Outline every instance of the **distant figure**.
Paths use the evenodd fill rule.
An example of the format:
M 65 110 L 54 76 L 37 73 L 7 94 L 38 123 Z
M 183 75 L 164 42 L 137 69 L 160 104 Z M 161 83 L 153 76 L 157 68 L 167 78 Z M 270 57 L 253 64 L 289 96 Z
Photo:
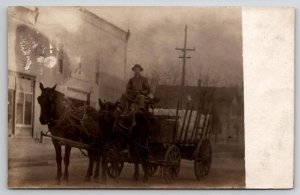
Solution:
M 133 73 L 134 71 L 134 76 L 130 79 L 126 87 L 126 91 L 122 96 L 120 100 L 120 105 L 122 110 L 127 110 L 130 103 L 136 103 L 139 110 L 144 111 L 145 109 L 145 100 L 146 96 L 148 96 L 150 92 L 150 89 L 147 78 L 142 76 L 141 73 L 143 69 L 140 64 L 135 64 L 132 68 Z

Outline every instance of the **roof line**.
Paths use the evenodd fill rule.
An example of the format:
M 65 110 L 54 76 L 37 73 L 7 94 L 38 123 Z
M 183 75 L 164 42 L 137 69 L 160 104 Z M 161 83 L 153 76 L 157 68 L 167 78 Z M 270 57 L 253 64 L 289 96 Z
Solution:
M 115 28 L 118 29 L 118 30 L 124 32 L 122 33 L 126 33 L 128 32 L 124 30 L 112 23 L 102 18 L 91 11 L 87 9 L 84 7 L 78 7 L 80 8 L 78 9 L 84 13 L 86 13 L 99 20 L 101 20 Z

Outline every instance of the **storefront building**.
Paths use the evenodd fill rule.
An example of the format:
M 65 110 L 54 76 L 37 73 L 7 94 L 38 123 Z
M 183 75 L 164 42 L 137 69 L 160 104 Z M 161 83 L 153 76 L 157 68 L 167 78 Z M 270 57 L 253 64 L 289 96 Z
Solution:
M 106 21 L 83 8 L 77 7 L 62 8 L 58 7 L 41 7 L 37 8 L 25 7 L 9 7 L 8 35 L 8 136 L 13 137 L 37 137 L 42 130 L 46 130 L 47 126 L 42 126 L 39 121 L 40 109 L 37 98 L 41 93 L 38 83 L 42 82 L 45 87 L 51 87 L 57 84 L 57 90 L 63 93 L 73 100 L 74 104 L 78 106 L 84 105 L 89 96 L 90 99 L 90 105 L 97 108 L 98 97 L 115 100 L 120 95 L 122 90 L 122 85 L 114 86 L 114 82 L 111 82 L 110 78 L 114 78 L 122 83 L 124 76 L 124 69 L 126 66 L 126 50 L 129 33 Z M 107 88 L 115 90 L 108 91 Z

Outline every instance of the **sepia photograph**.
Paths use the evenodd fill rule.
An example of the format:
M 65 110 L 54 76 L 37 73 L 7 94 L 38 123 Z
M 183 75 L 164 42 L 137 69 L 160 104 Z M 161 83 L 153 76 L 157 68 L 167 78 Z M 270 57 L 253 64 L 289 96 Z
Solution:
M 104 6 L 84 7 L 10 6 L 8 12 L 8 188 L 50 188 L 149 189 L 241 189 L 246 188 L 245 151 L 244 98 L 242 7 L 176 7 Z

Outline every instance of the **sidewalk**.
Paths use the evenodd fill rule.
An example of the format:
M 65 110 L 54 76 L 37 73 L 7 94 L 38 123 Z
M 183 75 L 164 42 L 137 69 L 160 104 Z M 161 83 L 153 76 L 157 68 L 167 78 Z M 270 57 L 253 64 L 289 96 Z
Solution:
M 20 167 L 29 166 L 36 166 L 45 165 L 49 163 L 49 161 L 55 161 L 55 150 L 51 140 L 52 139 L 46 138 L 43 139 L 43 143 L 35 142 L 34 138 L 8 138 L 8 168 Z M 86 158 L 78 149 L 74 148 L 72 148 L 71 153 L 71 158 Z M 64 146 L 62 149 L 62 154 L 64 154 Z

